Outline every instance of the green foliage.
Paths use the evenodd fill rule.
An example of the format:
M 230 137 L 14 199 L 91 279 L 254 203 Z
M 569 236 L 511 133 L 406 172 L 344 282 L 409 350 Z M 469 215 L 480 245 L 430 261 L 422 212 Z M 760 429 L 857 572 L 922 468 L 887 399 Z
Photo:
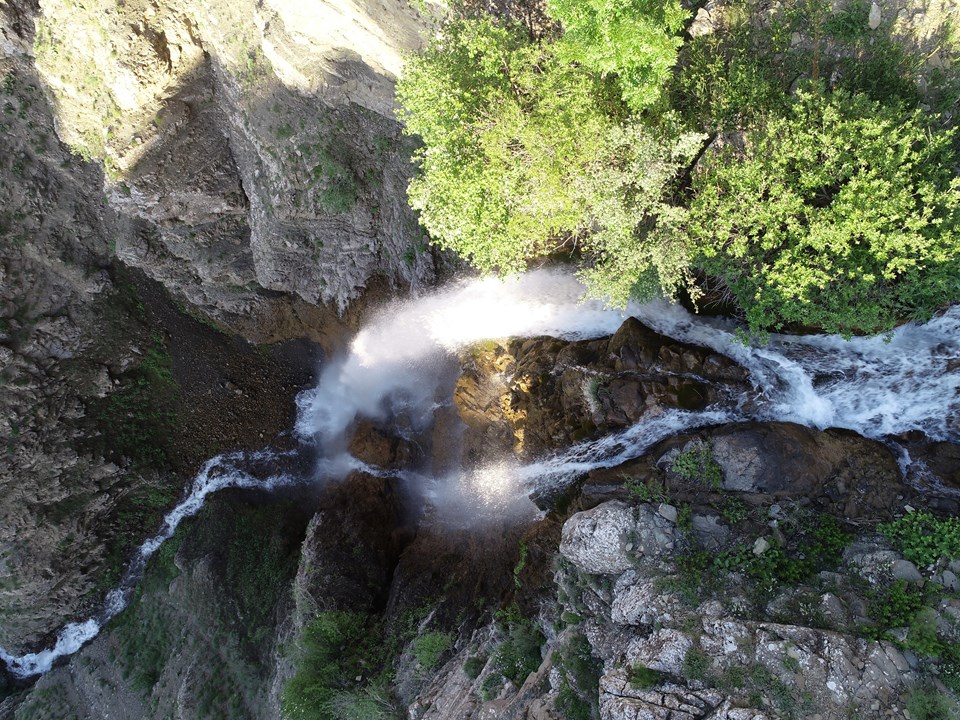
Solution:
M 486 664 L 488 659 L 486 656 L 478 655 L 467 657 L 463 667 L 464 673 L 472 680 L 476 679 L 479 676 Z
M 893 521 L 879 525 L 879 531 L 888 538 L 905 558 L 923 567 L 931 565 L 942 557 L 952 560 L 960 558 L 960 518 L 954 517 L 940 519 L 925 511 L 913 511 Z
M 696 277 L 718 278 L 740 304 L 754 333 L 798 324 L 846 334 L 887 331 L 901 320 L 928 318 L 940 305 L 960 298 L 960 180 L 953 178 L 957 147 L 953 131 L 943 129 L 960 94 L 960 82 L 931 70 L 927 102 L 944 109 L 943 118 L 920 109 L 915 70 L 923 62 L 884 32 L 865 31 L 867 4 L 858 0 L 834 11 L 826 0 L 805 0 L 769 8 L 759 0 L 725 2 L 721 29 L 681 42 L 678 35 L 689 15 L 677 1 L 548 0 L 547 10 L 564 32 L 546 22 L 527 24 L 485 14 L 478 3 L 458 4 L 423 53 L 411 60 L 398 86 L 401 120 L 424 144 L 415 156 L 421 171 L 409 187 L 409 200 L 437 244 L 461 254 L 483 272 L 513 273 L 546 254 L 571 251 L 591 294 L 615 304 L 685 291 L 696 301 L 701 292 Z M 707 138 L 724 132 L 719 147 L 704 153 Z M 800 78 L 811 78 L 811 90 L 794 90 Z M 833 92 L 820 82 L 829 76 Z
M 673 298 L 679 286 L 693 288 L 689 267 L 690 248 L 687 235 L 683 230 L 687 217 L 685 209 L 671 201 L 672 185 L 677 176 L 697 154 L 704 140 L 703 135 L 678 131 L 664 118 L 662 127 L 655 131 L 634 122 L 609 129 L 582 183 L 585 191 L 583 200 L 592 217 L 592 231 L 584 240 L 584 247 L 591 252 L 591 261 L 580 273 L 592 295 L 606 299 L 613 304 L 623 307 L 630 299 L 645 300 L 661 295 Z
M 97 449 L 118 461 L 129 459 L 135 467 L 164 465 L 167 459 L 167 446 L 175 435 L 177 423 L 176 411 L 181 391 L 172 376 L 171 359 L 164 346 L 161 338 L 154 338 L 139 364 L 121 377 L 120 387 L 102 400 L 93 402 L 92 413 L 103 434 Z
M 548 0 L 548 12 L 563 24 L 564 34 L 559 43 L 559 53 L 565 61 L 579 64 L 601 75 L 615 77 L 624 101 L 635 112 L 653 105 L 659 97 L 661 87 L 669 76 L 682 41 L 678 35 L 689 15 L 677 0 Z
M 932 130 L 918 113 L 906 115 L 897 107 L 884 107 L 863 96 L 815 89 L 798 94 L 789 114 L 754 127 L 742 151 L 729 144 L 695 177 L 690 230 L 700 249 L 699 263 L 707 272 L 722 278 L 741 304 L 752 329 L 778 329 L 789 323 L 813 324 L 835 333 L 890 330 L 901 317 L 927 318 L 943 301 L 960 297 L 960 181 L 952 176 L 950 156 L 951 132 Z
M 723 479 L 722 469 L 714 458 L 710 446 L 706 444 L 700 444 L 690 449 L 682 452 L 676 456 L 670 466 L 670 470 L 688 482 L 695 482 L 705 484 L 717 490 L 721 487 Z
M 936 611 L 930 608 L 922 608 L 914 617 L 908 631 L 905 647 L 922 657 L 939 657 L 942 650 L 942 644 L 937 635 L 938 615 Z
M 486 677 L 481 685 L 479 694 L 482 700 L 486 702 L 494 698 L 503 686 L 503 675 L 498 672 L 493 672 Z
M 425 145 L 415 156 L 422 172 L 409 186 L 409 200 L 435 241 L 467 258 L 482 271 L 518 272 L 527 259 L 554 250 L 560 237 L 585 227 L 587 222 L 578 180 L 597 153 L 598 139 L 604 135 L 608 124 L 598 106 L 596 80 L 584 71 L 555 62 L 548 46 L 532 44 L 526 31 L 518 25 L 496 25 L 491 18 L 451 20 L 421 54 L 410 61 L 396 91 L 407 132 L 420 135 Z
M 960 711 L 955 700 L 944 694 L 939 692 L 932 688 L 922 687 L 914 690 L 910 695 L 907 701 L 906 708 L 909 713 L 911 720 L 957 720 L 960 716 Z
M 627 672 L 627 678 L 632 687 L 639 689 L 649 689 L 655 686 L 664 680 L 664 674 L 659 671 L 653 669 L 642 665 L 632 665 Z
M 513 569 L 513 578 L 514 584 L 517 589 L 521 589 L 520 575 L 526 566 L 527 563 L 528 547 L 524 541 L 519 544 L 519 558 L 517 563 Z
M 685 654 L 682 667 L 683 676 L 689 680 L 704 680 L 711 666 L 711 658 L 704 651 L 695 645 L 689 648 Z
M 553 655 L 554 665 L 560 673 L 560 688 L 555 705 L 557 710 L 570 720 L 594 720 L 599 717 L 599 681 L 603 665 L 593 654 L 589 642 L 582 633 L 576 632 Z
M 541 652 L 544 637 L 537 625 L 530 618 L 508 619 L 506 631 L 507 638 L 498 645 L 493 655 L 494 665 L 501 674 L 519 686 L 530 674 L 538 669 L 542 661 Z
M 726 522 L 732 525 L 736 525 L 745 520 L 749 515 L 749 507 L 744 501 L 737 497 L 729 496 L 723 499 L 720 505 L 720 509 L 721 515 Z
M 624 487 L 632 501 L 639 503 L 648 503 L 652 502 L 656 503 L 667 502 L 670 498 L 666 488 L 661 482 L 653 481 L 646 483 L 640 481 L 630 476 L 623 475 Z
M 875 591 L 871 592 L 868 598 L 868 614 L 875 624 L 874 635 L 881 638 L 890 629 L 907 627 L 912 621 L 924 604 L 923 594 L 914 586 L 903 580 L 898 580 L 891 584 L 878 587 Z
M 372 619 L 362 614 L 336 611 L 322 612 L 304 629 L 299 642 L 300 650 L 296 663 L 296 672 L 284 687 L 281 708 L 283 717 L 288 720 L 338 720 L 349 717 L 342 708 L 370 707 L 369 699 L 352 695 L 358 691 L 356 678 L 370 675 L 383 660 L 379 629 Z M 355 702 L 344 703 L 344 692 L 351 694 Z
M 383 684 L 374 684 L 358 690 L 348 691 L 338 691 L 333 694 L 324 707 L 324 711 L 334 720 L 389 720 L 397 717 L 387 689 Z
M 419 636 L 414 640 L 412 649 L 414 657 L 418 663 L 422 671 L 429 671 L 435 666 L 440 658 L 452 645 L 454 638 L 453 634 L 440 632 L 429 632 Z

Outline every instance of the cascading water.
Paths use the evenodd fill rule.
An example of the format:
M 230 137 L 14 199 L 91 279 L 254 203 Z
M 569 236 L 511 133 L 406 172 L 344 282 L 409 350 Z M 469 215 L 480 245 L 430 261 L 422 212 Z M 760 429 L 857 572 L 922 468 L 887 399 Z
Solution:
M 326 366 L 315 389 L 301 393 L 296 431 L 304 441 L 320 447 L 321 460 L 310 472 L 279 473 L 250 467 L 273 464 L 279 457 L 269 452 L 220 456 L 207 462 L 190 487 L 184 500 L 168 514 L 159 533 L 143 544 L 129 566 L 120 587 L 110 593 L 99 615 L 63 628 L 53 648 L 15 658 L 0 648 L 0 657 L 15 676 L 27 677 L 48 671 L 56 659 L 75 652 L 126 606 L 133 586 L 149 558 L 184 519 L 198 512 L 208 494 L 227 487 L 267 489 L 296 482 L 342 477 L 355 468 L 387 475 L 348 456 L 342 435 L 359 415 L 381 419 L 402 412 L 412 424 L 426 426 L 456 370 L 453 352 L 472 343 L 491 338 L 552 335 L 576 340 L 613 333 L 628 313 L 675 340 L 702 345 L 729 356 L 748 369 L 758 392 L 746 411 L 668 411 L 617 434 L 583 443 L 528 466 L 501 462 L 460 477 L 435 478 L 405 473 L 406 480 L 424 485 L 424 496 L 433 503 L 473 503 L 477 509 L 503 510 L 505 498 L 524 497 L 537 487 L 562 485 L 595 467 L 609 467 L 638 456 L 659 439 L 694 427 L 746 419 L 791 421 L 822 428 L 832 426 L 849 428 L 873 439 L 917 429 L 936 439 L 960 442 L 960 306 L 924 325 L 905 325 L 886 337 L 844 339 L 834 336 L 771 336 L 767 345 L 757 348 L 740 344 L 731 323 L 692 316 L 678 306 L 656 303 L 628 308 L 627 313 L 611 310 L 594 301 L 582 302 L 582 288 L 569 274 L 539 270 L 506 282 L 490 279 L 460 282 L 423 297 L 388 306 L 357 334 L 347 356 Z

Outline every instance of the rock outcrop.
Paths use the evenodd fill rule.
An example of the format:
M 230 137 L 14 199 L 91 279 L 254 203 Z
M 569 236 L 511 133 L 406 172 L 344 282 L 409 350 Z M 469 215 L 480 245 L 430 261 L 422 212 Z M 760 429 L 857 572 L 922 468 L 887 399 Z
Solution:
M 614 335 L 603 339 L 571 342 L 550 338 L 516 340 L 474 348 L 463 361 L 463 370 L 453 396 L 459 414 L 468 427 L 464 451 L 469 462 L 510 453 L 526 459 L 595 435 L 621 429 L 671 408 L 698 410 L 714 405 L 735 407 L 749 387 L 747 371 L 725 356 L 706 349 L 676 342 L 651 330 L 634 318 L 628 318 Z

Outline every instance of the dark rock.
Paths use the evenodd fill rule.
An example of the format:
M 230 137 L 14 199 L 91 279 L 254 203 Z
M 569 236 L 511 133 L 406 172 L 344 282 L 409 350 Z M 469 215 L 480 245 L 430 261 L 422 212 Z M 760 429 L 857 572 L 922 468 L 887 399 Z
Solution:
M 622 486 L 626 476 L 637 482 L 657 481 L 669 485 L 671 494 L 677 501 L 698 501 L 714 490 L 697 483 L 686 483 L 667 472 L 669 465 L 658 467 L 658 461 L 668 453 L 680 450 L 696 439 L 709 445 L 713 457 L 723 472 L 723 489 L 740 493 L 744 499 L 755 504 L 767 505 L 780 499 L 805 499 L 825 510 L 830 509 L 850 519 L 874 520 L 889 519 L 913 491 L 902 480 L 896 458 L 884 444 L 864 438 L 850 431 L 833 429 L 822 431 L 789 423 L 750 423 L 731 424 L 703 429 L 691 434 L 669 438 L 652 447 L 643 457 L 615 467 L 591 472 L 583 489 L 583 507 L 611 497 L 613 487 Z
M 510 452 L 527 459 L 596 435 L 617 430 L 669 408 L 698 410 L 714 404 L 735 404 L 749 387 L 747 371 L 730 359 L 708 349 L 677 342 L 650 329 L 631 316 L 612 336 L 595 340 L 570 342 L 549 338 L 536 338 L 476 349 L 462 362 L 463 368 L 453 399 L 460 415 L 469 428 L 464 450 L 468 461 Z

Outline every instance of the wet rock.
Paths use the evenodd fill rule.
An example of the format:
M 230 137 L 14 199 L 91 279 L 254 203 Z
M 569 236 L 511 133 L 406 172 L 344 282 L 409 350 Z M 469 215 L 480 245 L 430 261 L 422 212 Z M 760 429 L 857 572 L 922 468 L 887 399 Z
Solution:
M 382 602 L 389 586 L 392 573 L 401 549 L 401 539 L 396 532 L 399 522 L 398 502 L 387 480 L 364 473 L 355 472 L 325 493 L 307 529 L 295 584 L 296 612 L 297 627 L 303 626 L 320 610 L 336 610 L 365 611 Z
M 382 468 L 395 469 L 409 467 L 418 454 L 414 444 L 404 439 L 387 432 L 368 421 L 361 421 L 357 425 L 349 444 L 349 453 L 363 462 Z
M 475 347 L 461 361 L 462 373 L 453 398 L 461 416 L 470 429 L 465 443 L 468 460 L 509 452 L 527 458 L 605 432 L 625 427 L 667 408 L 700 409 L 712 404 L 733 404 L 749 386 L 747 372 L 730 359 L 709 350 L 671 340 L 647 328 L 635 318 L 628 318 L 613 336 L 596 340 L 567 342 L 551 338 L 538 338 Z

